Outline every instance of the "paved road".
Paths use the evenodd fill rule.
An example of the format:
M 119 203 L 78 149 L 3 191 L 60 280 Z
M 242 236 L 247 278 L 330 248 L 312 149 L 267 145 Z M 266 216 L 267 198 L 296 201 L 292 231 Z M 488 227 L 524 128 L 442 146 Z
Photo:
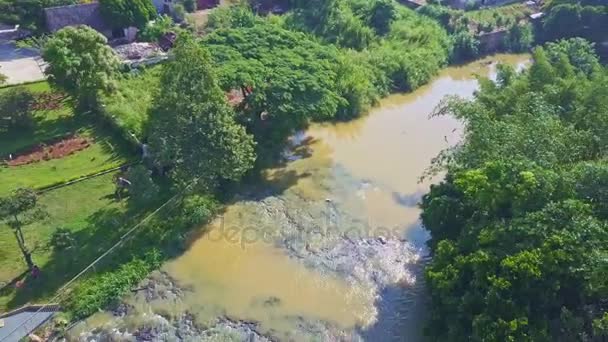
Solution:
M 45 79 L 40 65 L 44 62 L 35 50 L 17 48 L 13 42 L 0 41 L 0 72 L 8 77 L 7 84 L 15 84 L 40 80 Z

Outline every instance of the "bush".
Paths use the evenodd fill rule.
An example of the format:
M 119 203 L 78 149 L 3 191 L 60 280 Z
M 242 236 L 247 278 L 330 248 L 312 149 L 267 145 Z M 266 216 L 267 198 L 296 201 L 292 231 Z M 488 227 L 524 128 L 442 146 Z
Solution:
M 213 10 L 208 17 L 207 28 L 211 30 L 223 28 L 253 27 L 258 19 L 249 8 L 242 6 L 231 6 L 229 7 L 220 7 Z
M 200 195 L 190 195 L 183 200 L 179 217 L 183 220 L 182 224 L 186 227 L 190 228 L 208 222 L 214 215 L 218 208 L 218 203 L 213 197 Z
M 144 206 L 156 200 L 159 193 L 159 187 L 154 182 L 151 177 L 151 173 L 144 165 L 137 165 L 128 170 L 126 177 L 131 183 L 129 188 L 130 200 L 139 206 Z
M 141 258 L 136 258 L 129 262 L 124 264 L 116 270 L 94 275 L 80 283 L 74 290 L 72 295 L 68 298 L 65 307 L 74 319 L 80 319 L 88 316 L 107 306 L 147 276 L 149 272 L 159 267 L 162 259 L 161 253 L 157 250 L 153 250 L 147 253 Z
M 180 23 L 184 21 L 186 15 L 186 11 L 183 5 L 181 4 L 175 4 L 173 8 L 173 18 L 176 22 Z
M 0 94 L 0 129 L 7 130 L 16 128 L 27 129 L 33 128 L 34 124 L 32 109 L 35 99 L 34 95 L 28 90 L 23 88 L 17 87 L 9 90 Z
M 123 28 L 133 26 L 140 28 L 144 27 L 148 21 L 153 19 L 157 14 L 156 9 L 151 0 L 99 0 L 102 17 L 115 28 Z
M 173 27 L 173 21 L 170 17 L 166 15 L 162 15 L 155 20 L 148 23 L 138 34 L 138 39 L 142 41 L 151 42 L 156 42 L 165 34 L 171 31 Z
M 521 25 L 515 24 L 509 29 L 508 34 L 505 38 L 505 46 L 507 50 L 514 52 L 521 52 L 529 50 L 534 42 L 534 37 L 531 25 L 527 24 Z
M 452 61 L 458 63 L 467 61 L 478 57 L 479 53 L 479 47 L 480 43 L 478 39 L 471 34 L 468 30 L 461 30 L 452 36 L 453 44 Z

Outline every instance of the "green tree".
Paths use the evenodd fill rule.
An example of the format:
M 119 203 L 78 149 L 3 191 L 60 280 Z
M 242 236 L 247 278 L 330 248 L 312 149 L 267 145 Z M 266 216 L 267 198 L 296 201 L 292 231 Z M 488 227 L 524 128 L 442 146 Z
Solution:
M 181 184 L 186 184 L 195 179 L 199 179 L 199 184 L 208 189 L 213 189 L 221 179 L 237 180 L 252 167 L 255 159 L 253 138 L 245 132 L 245 128 L 235 122 L 233 111 L 226 101 L 225 96 L 217 84 L 208 52 L 188 36 L 180 36 L 173 51 L 174 59 L 165 66 L 161 79 L 161 96 L 156 100 L 152 113 L 149 133 L 151 149 L 161 165 L 173 165 L 173 177 Z
M 148 23 L 138 34 L 138 39 L 143 41 L 152 42 L 157 42 L 165 34 L 171 31 L 174 27 L 173 20 L 168 15 L 163 15 L 158 17 L 155 21 Z
M 136 165 L 127 171 L 126 179 L 131 182 L 131 184 L 128 189 L 130 198 L 136 205 L 143 206 L 149 204 L 157 199 L 159 192 L 159 187 L 156 185 L 151 177 L 151 171 L 142 165 Z
M 14 128 L 31 129 L 34 124 L 34 120 L 32 110 L 32 106 L 35 100 L 34 95 L 26 89 L 18 87 L 19 88 L 12 88 L 4 92 L 0 93 L 0 129 L 7 131 Z
M 110 90 L 114 76 L 118 70 L 119 62 L 114 52 L 107 44 L 106 38 L 89 26 L 65 27 L 55 33 L 45 46 L 42 55 L 48 66 L 45 71 L 51 84 L 71 95 L 80 109 L 89 110 L 97 108 L 98 92 Z
M 157 13 L 156 9 L 151 0 L 100 0 L 100 10 L 105 20 L 115 28 L 124 28 L 132 26 L 139 28 L 143 28 L 148 22 L 156 17 Z
M 32 269 L 35 265 L 32 259 L 31 253 L 27 247 L 23 234 L 22 228 L 27 225 L 35 221 L 40 219 L 44 216 L 44 212 L 37 205 L 37 197 L 35 192 L 30 189 L 18 189 L 11 195 L 0 199 L 0 220 L 8 225 L 13 231 L 20 250 L 29 269 Z
M 516 73 L 510 68 L 501 68 L 497 83 L 483 79 L 473 100 L 450 100 L 442 110 L 465 122 L 464 142 L 456 148 L 443 152 L 435 166 L 447 170 L 446 180 L 432 188 L 422 201 L 422 222 L 431 233 L 430 246 L 434 257 L 425 273 L 432 302 L 428 331 L 433 341 L 510 341 L 601 340 L 605 333 L 605 304 L 608 299 L 607 269 L 608 235 L 605 148 L 608 138 L 604 132 L 608 119 L 608 88 L 605 84 L 608 70 L 595 65 L 590 73 L 586 71 L 593 62 L 586 54 L 585 44 L 572 39 L 534 50 L 534 63 L 527 72 Z

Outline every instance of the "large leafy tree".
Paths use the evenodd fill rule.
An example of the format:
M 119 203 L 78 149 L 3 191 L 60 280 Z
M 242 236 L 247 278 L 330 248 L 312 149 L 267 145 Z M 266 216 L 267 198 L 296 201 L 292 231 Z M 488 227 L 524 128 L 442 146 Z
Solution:
M 465 142 L 436 159 L 448 170 L 447 178 L 424 197 L 422 220 L 433 236 L 430 243 L 434 258 L 426 270 L 427 283 L 433 300 L 429 333 L 433 340 L 512 341 L 577 341 L 599 339 L 606 336 L 605 323 L 608 298 L 606 270 L 608 266 L 608 239 L 606 163 L 608 140 L 605 130 L 608 124 L 608 71 L 600 67 L 595 57 L 589 53 L 589 45 L 579 40 L 570 40 L 548 45 L 534 51 L 534 64 L 524 74 L 516 74 L 511 68 L 501 67 L 497 83 L 481 80 L 481 89 L 472 101 L 450 100 L 443 109 L 466 122 Z
M 198 183 L 208 189 L 213 189 L 221 179 L 237 180 L 252 167 L 255 159 L 253 138 L 245 132 L 245 128 L 235 122 L 233 110 L 226 101 L 224 93 L 218 86 L 208 52 L 190 36 L 180 36 L 173 51 L 173 60 L 165 66 L 161 79 L 161 96 L 156 100 L 152 113 L 149 134 L 151 148 L 157 160 L 161 165 L 173 167 L 173 176 L 179 184 L 188 184 L 193 180 L 198 179 Z
M 293 130 L 303 128 L 309 121 L 356 116 L 373 102 L 377 95 L 364 70 L 347 56 L 340 55 L 339 50 L 332 47 L 322 45 L 302 33 L 293 32 L 261 20 L 232 20 L 224 19 L 221 26 L 234 26 L 216 30 L 204 39 L 204 43 L 209 49 L 218 67 L 219 82 L 225 91 L 236 89 L 246 97 L 239 107 L 239 121 L 244 124 L 262 146 L 278 147 Z M 235 11 L 235 15 L 239 18 L 245 17 L 240 13 Z
M 99 91 L 107 91 L 111 89 L 112 82 L 119 66 L 119 61 L 112 49 L 108 46 L 106 38 L 98 32 L 87 26 L 80 26 L 76 27 L 67 27 L 60 30 L 53 35 L 44 46 L 42 55 L 48 66 L 45 71 L 51 84 L 71 95 L 80 108 L 87 110 L 94 109 L 97 104 L 98 95 Z
M 32 223 L 34 221 L 44 217 L 44 211 L 38 206 L 36 193 L 30 189 L 18 189 L 11 195 L 0 199 L 0 222 L 3 222 L 10 227 L 13 231 L 20 250 L 29 269 L 32 269 L 35 265 L 30 251 L 27 247 L 24 237 L 22 229 L 25 225 Z
M 151 20 L 157 16 L 157 12 L 155 7 L 151 0 L 99 0 L 101 12 L 107 22 L 116 28 L 123 28 L 131 26 L 142 28 Z

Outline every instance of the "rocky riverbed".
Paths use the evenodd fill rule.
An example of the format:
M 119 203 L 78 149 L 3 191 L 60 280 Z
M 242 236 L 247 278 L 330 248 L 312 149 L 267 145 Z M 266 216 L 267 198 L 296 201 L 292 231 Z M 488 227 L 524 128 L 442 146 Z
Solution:
M 248 232 L 248 239 L 243 235 L 238 243 L 254 243 L 253 238 L 269 239 L 293 259 L 318 273 L 335 275 L 364 291 L 376 301 L 381 301 L 380 292 L 389 286 L 407 287 L 415 284 L 415 268 L 419 267 L 420 252 L 403 238 L 388 230 L 373 232 L 351 216 L 347 216 L 339 203 L 334 200 L 309 201 L 296 194 L 269 196 L 262 200 L 241 200 L 250 210 L 254 210 L 261 222 L 271 222 L 281 230 Z M 200 323 L 187 303 L 189 293 L 196 290 L 180 283 L 164 271 L 156 271 L 138 286 L 131 295 L 111 310 L 100 315 L 101 325 L 95 318 L 72 330 L 72 337 L 82 341 L 277 341 L 285 337 L 267 328 L 261 329 L 258 322 L 223 315 L 210 322 Z M 344 329 L 330 322 L 295 316 L 289 318 L 295 330 L 289 333 L 294 340 L 345 341 L 362 340 L 362 331 L 374 321 L 362 322 L 361 326 L 351 329 Z M 283 305 L 280 297 L 260 298 L 260 305 L 270 307 Z M 260 224 L 260 228 L 269 226 Z

